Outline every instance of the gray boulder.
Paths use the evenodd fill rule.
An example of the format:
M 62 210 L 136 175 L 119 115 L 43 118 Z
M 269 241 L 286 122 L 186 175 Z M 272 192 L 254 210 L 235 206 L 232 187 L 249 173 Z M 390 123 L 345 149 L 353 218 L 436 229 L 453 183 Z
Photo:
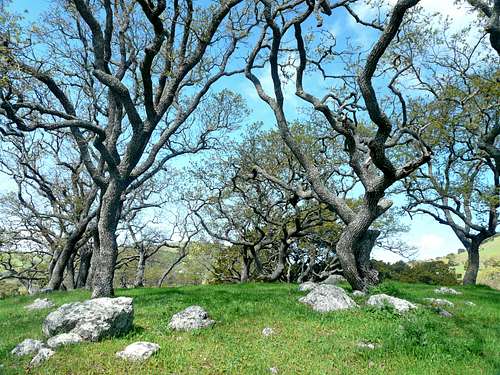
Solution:
M 347 280 L 341 275 L 329 275 L 328 278 L 321 282 L 321 284 L 334 285 L 336 285 L 342 282 L 344 282 Z
M 446 294 L 457 295 L 461 295 L 462 293 L 452 288 L 446 287 L 442 287 L 435 289 L 434 292 L 440 294 Z
M 49 337 L 57 335 L 61 333 L 73 333 L 79 336 L 84 340 L 89 341 L 98 341 L 105 337 L 116 336 L 127 332 L 132 328 L 133 318 L 133 302 L 132 298 L 124 297 L 116 298 L 98 298 L 80 302 L 65 304 L 60 307 L 48 315 L 43 323 L 42 328 L 43 333 Z
M 322 312 L 326 312 L 357 307 L 357 305 L 346 293 L 343 289 L 332 285 L 319 285 L 311 291 L 305 296 L 300 298 L 299 301 L 312 307 L 314 311 Z
M 131 361 L 142 361 L 147 359 L 150 357 L 160 349 L 160 346 L 157 344 L 149 342 L 136 342 L 129 345 L 122 351 L 116 353 L 116 356 L 123 359 Z
M 25 340 L 18 344 L 11 352 L 11 354 L 18 356 L 30 355 L 36 353 L 41 349 L 45 347 L 44 343 L 42 341 L 31 339 L 25 339 Z
M 47 360 L 55 354 L 56 353 L 52 350 L 47 348 L 43 348 L 38 351 L 38 352 L 33 358 L 30 363 L 31 368 L 32 367 L 37 366 L 43 362 Z
M 441 317 L 450 318 L 454 317 L 452 316 L 454 315 L 449 312 L 443 309 L 439 309 L 439 311 L 438 312 Z
M 445 299 L 428 298 L 424 298 L 424 302 L 425 301 L 429 303 L 433 306 L 439 306 L 454 307 L 454 304 L 451 302 Z
M 44 299 L 35 299 L 35 301 L 29 305 L 25 306 L 25 309 L 30 310 L 38 310 L 43 309 L 50 308 L 55 306 L 53 302 L 50 300 L 46 298 L 42 298 Z
M 60 346 L 64 346 L 79 343 L 83 341 L 82 337 L 72 332 L 68 333 L 63 333 L 52 337 L 47 340 L 47 345 L 51 348 L 56 348 Z
M 384 294 L 378 294 L 370 297 L 367 302 L 368 305 L 376 307 L 381 308 L 388 305 L 393 307 L 397 312 L 402 313 L 408 312 L 409 310 L 418 308 L 417 306 L 406 300 L 394 297 Z
M 352 294 L 354 295 L 352 296 L 359 297 L 363 297 L 367 295 L 363 292 L 358 290 L 355 290 Z
M 208 327 L 214 324 L 215 322 L 214 320 L 210 319 L 207 313 L 204 309 L 197 305 L 193 305 L 178 313 L 174 314 L 168 326 L 170 329 L 177 330 L 190 330 L 203 328 Z
M 299 286 L 299 291 L 309 291 L 315 288 L 318 284 L 315 283 L 310 281 L 306 281 L 308 282 L 301 283 Z

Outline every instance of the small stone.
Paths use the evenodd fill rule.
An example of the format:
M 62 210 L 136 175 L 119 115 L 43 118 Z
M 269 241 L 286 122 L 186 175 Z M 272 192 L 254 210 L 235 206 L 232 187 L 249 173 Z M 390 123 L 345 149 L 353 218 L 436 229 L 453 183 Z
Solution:
M 25 339 L 25 340 L 18 344 L 11 352 L 11 354 L 18 356 L 30 355 L 36 353 L 41 349 L 45 347 L 44 343 L 42 341 L 31 339 Z
M 357 305 L 346 293 L 344 289 L 331 285 L 319 285 L 311 291 L 306 296 L 299 299 L 300 302 L 310 305 L 315 311 L 322 312 L 327 312 L 357 307 Z
M 369 361 L 368 363 L 368 367 L 371 368 L 374 366 L 374 362 L 373 361 Z
M 469 301 L 465 301 L 464 304 L 468 306 L 475 306 L 477 305 L 473 302 Z
M 142 361 L 147 359 L 150 357 L 160 349 L 160 346 L 157 344 L 149 342 L 136 342 L 129 345 L 122 351 L 116 353 L 116 356 L 123 359 L 131 361 Z
M 43 362 L 47 360 L 55 354 L 56 353 L 52 350 L 47 348 L 43 348 L 38 351 L 38 352 L 35 357 L 33 357 L 32 361 L 31 359 L 30 366 L 37 366 Z
M 206 311 L 199 306 L 195 305 L 189 307 L 182 311 L 178 313 L 174 314 L 168 326 L 170 329 L 179 330 L 188 330 L 204 328 L 208 327 L 214 324 L 215 322 L 214 320 L 210 319 Z
M 434 292 L 440 294 L 445 294 L 460 295 L 463 293 L 451 288 L 445 287 L 441 287 L 436 289 L 435 288 Z
M 55 306 L 53 302 L 50 300 L 46 298 L 42 298 L 44 299 L 35 299 L 33 303 L 24 307 L 25 309 L 30 310 L 38 310 L 43 309 L 50 308 Z
M 269 369 L 270 373 L 275 375 L 276 374 L 280 373 L 279 372 L 277 368 L 276 367 L 272 367 L 270 368 Z
M 452 318 L 453 316 L 454 315 L 449 312 L 443 309 L 439 309 L 439 315 L 442 317 L 448 318 Z
M 381 308 L 387 305 L 392 306 L 397 312 L 402 313 L 408 312 L 409 310 L 418 308 L 417 306 L 410 302 L 406 300 L 394 297 L 384 294 L 377 294 L 379 295 L 374 295 L 369 298 L 367 302 L 368 305 L 376 307 Z
M 373 343 L 365 341 L 361 341 L 357 343 L 357 347 L 362 349 L 366 349 L 373 350 L 377 347 L 377 345 Z
M 270 336 L 270 335 L 274 334 L 274 330 L 270 327 L 265 327 L 262 331 L 262 335 L 266 337 Z
M 341 275 L 329 275 L 328 278 L 321 282 L 321 284 L 334 285 L 336 285 L 342 282 L 346 282 L 346 279 Z
M 454 304 L 451 302 L 445 299 L 428 298 L 424 298 L 424 300 L 428 302 L 433 306 L 441 306 L 454 307 Z
M 310 281 L 308 281 L 299 285 L 299 291 L 309 291 L 315 288 L 318 284 L 315 283 Z
M 74 333 L 63 333 L 52 337 L 47 340 L 47 345 L 51 348 L 56 348 L 60 346 L 64 346 L 79 343 L 83 341 L 82 337 Z

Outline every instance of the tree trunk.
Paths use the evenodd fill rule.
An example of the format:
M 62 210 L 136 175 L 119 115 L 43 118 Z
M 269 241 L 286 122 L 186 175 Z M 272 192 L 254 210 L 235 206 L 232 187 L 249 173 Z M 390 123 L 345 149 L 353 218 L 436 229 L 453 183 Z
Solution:
M 115 267 L 118 253 L 118 249 L 116 235 L 116 230 L 120 216 L 121 204 L 121 195 L 124 188 L 117 180 L 112 180 L 102 196 L 98 222 L 99 250 L 94 263 L 94 267 L 93 289 L 92 298 L 105 297 L 110 297 L 114 295 L 113 283 Z
M 100 245 L 99 244 L 99 237 L 98 232 L 96 227 L 93 231 L 92 244 L 92 251 L 90 263 L 90 267 L 88 273 L 87 280 L 86 278 L 85 288 L 90 290 L 93 289 L 94 272 L 95 268 L 95 264 L 99 250 Z
M 476 285 L 477 276 L 479 268 L 479 244 L 474 243 L 467 248 L 468 256 L 468 263 L 467 268 L 464 275 L 463 281 L 463 285 Z
M 76 288 L 85 288 L 89 274 L 90 267 L 91 263 L 92 253 L 92 249 L 88 244 L 81 248 L 80 253 L 80 262 L 76 284 Z
M 298 278 L 298 283 L 302 283 L 303 282 L 305 278 L 309 277 L 310 273 L 311 273 L 314 266 L 315 266 L 317 253 L 316 249 L 314 249 L 310 252 L 309 257 L 309 259 L 308 264 L 305 270 L 302 271 Z
M 144 250 L 142 246 L 141 246 L 137 268 L 136 277 L 134 283 L 134 287 L 144 287 L 145 275 L 146 259 Z
M 61 285 L 64 280 L 64 273 L 66 269 L 71 256 L 76 250 L 76 245 L 81 236 L 80 231 L 74 231 L 67 240 L 65 245 L 53 267 L 49 282 L 46 287 L 47 289 L 54 290 L 60 289 Z
M 356 250 L 356 258 L 360 275 L 364 279 L 367 286 L 372 285 L 376 285 L 379 281 L 378 272 L 372 266 L 370 260 L 371 253 L 377 239 L 381 232 L 377 230 L 368 230 L 363 236 L 361 240 L 357 243 Z
M 75 286 L 75 274 L 74 259 L 76 255 L 74 251 L 70 257 L 67 263 L 66 268 L 66 272 L 63 284 L 65 286 L 66 290 L 73 290 Z
M 252 260 L 251 258 L 245 255 L 242 258 L 242 268 L 240 276 L 240 282 L 243 283 L 248 282 L 250 277 L 250 268 Z

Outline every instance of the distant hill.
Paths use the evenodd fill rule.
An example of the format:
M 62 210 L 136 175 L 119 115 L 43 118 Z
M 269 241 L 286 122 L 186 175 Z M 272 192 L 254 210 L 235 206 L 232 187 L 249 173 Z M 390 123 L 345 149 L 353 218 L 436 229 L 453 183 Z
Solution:
M 482 244 L 480 251 L 480 266 L 477 283 L 481 284 L 488 285 L 496 289 L 500 289 L 500 236 L 497 236 Z M 462 278 L 465 271 L 465 265 L 467 261 L 467 252 L 463 252 L 459 254 L 454 253 L 437 259 L 447 263 L 451 261 L 454 264 L 453 268 Z

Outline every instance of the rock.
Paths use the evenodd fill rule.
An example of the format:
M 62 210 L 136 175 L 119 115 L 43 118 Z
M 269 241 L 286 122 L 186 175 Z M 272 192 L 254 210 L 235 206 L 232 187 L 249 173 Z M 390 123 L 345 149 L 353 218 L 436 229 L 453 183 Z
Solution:
M 384 294 L 378 294 L 370 297 L 367 302 L 368 305 L 377 307 L 381 308 L 387 305 L 392 306 L 396 311 L 400 313 L 404 313 L 412 309 L 418 308 L 417 306 L 406 300 L 394 297 Z
M 72 333 L 63 333 L 52 337 L 47 340 L 47 345 L 51 348 L 56 348 L 60 346 L 64 346 L 79 343 L 83 341 L 82 337 L 76 334 L 71 332 Z
M 270 373 L 274 375 L 278 374 L 279 372 L 277 368 L 276 367 L 273 367 L 269 368 Z
M 178 313 L 174 314 L 168 326 L 170 329 L 179 330 L 189 330 L 203 328 L 213 325 L 215 321 L 210 319 L 206 311 L 199 306 L 195 305 L 189 307 L 182 311 Z
M 116 356 L 123 359 L 131 361 L 142 361 L 147 359 L 150 357 L 160 349 L 160 346 L 157 344 L 149 342 L 136 342 L 129 345 L 122 351 L 116 353 Z
M 55 354 L 56 353 L 52 350 L 48 348 L 43 348 L 38 351 L 38 352 L 33 358 L 30 363 L 30 366 L 37 366 L 43 362 L 47 360 Z
M 309 291 L 315 288 L 317 285 L 316 283 L 309 281 L 308 281 L 299 285 L 299 291 Z
M 465 301 L 464 304 L 468 306 L 475 306 L 477 305 L 473 302 L 469 301 Z
M 55 306 L 53 302 L 46 298 L 42 298 L 44 299 L 35 299 L 35 300 L 32 304 L 25 306 L 25 309 L 30 310 L 36 310 L 50 308 Z
M 358 290 L 355 290 L 352 294 L 354 295 L 352 296 L 359 297 L 363 297 L 367 295 L 363 292 Z
M 424 298 L 424 300 L 428 302 L 433 306 L 443 306 L 454 307 L 454 304 L 451 302 L 445 299 L 428 298 Z
M 321 284 L 332 285 L 337 285 L 338 283 L 345 282 L 346 280 L 343 276 L 339 275 L 329 275 L 328 278 L 321 282 Z
M 31 339 L 25 339 L 25 340 L 18 344 L 11 352 L 11 354 L 18 356 L 30 355 L 36 353 L 41 349 L 45 347 L 44 343 L 42 341 Z
M 454 315 L 449 312 L 443 309 L 439 309 L 439 315 L 442 317 L 449 318 L 454 317 L 452 316 Z
M 357 305 L 346 293 L 343 289 L 332 285 L 319 285 L 311 291 L 306 296 L 299 299 L 300 302 L 310 305 L 315 311 L 322 312 L 328 312 L 343 309 L 347 309 L 357 307 Z
M 440 294 L 445 294 L 460 295 L 463 293 L 455 290 L 456 289 L 445 287 L 441 287 L 436 289 L 435 288 L 434 292 Z
M 104 297 L 89 300 L 82 302 L 69 303 L 63 305 L 48 315 L 42 325 L 42 330 L 45 335 L 50 337 L 62 333 L 73 333 L 88 341 L 98 341 L 105 337 L 120 335 L 127 332 L 132 328 L 133 318 L 133 299 L 128 297 L 108 298 Z
M 365 341 L 361 341 L 357 343 L 357 347 L 362 349 L 366 349 L 373 350 L 379 346 L 375 344 L 370 342 Z
M 262 335 L 266 337 L 270 336 L 270 335 L 274 334 L 274 330 L 273 329 L 269 327 L 265 327 L 262 331 Z

